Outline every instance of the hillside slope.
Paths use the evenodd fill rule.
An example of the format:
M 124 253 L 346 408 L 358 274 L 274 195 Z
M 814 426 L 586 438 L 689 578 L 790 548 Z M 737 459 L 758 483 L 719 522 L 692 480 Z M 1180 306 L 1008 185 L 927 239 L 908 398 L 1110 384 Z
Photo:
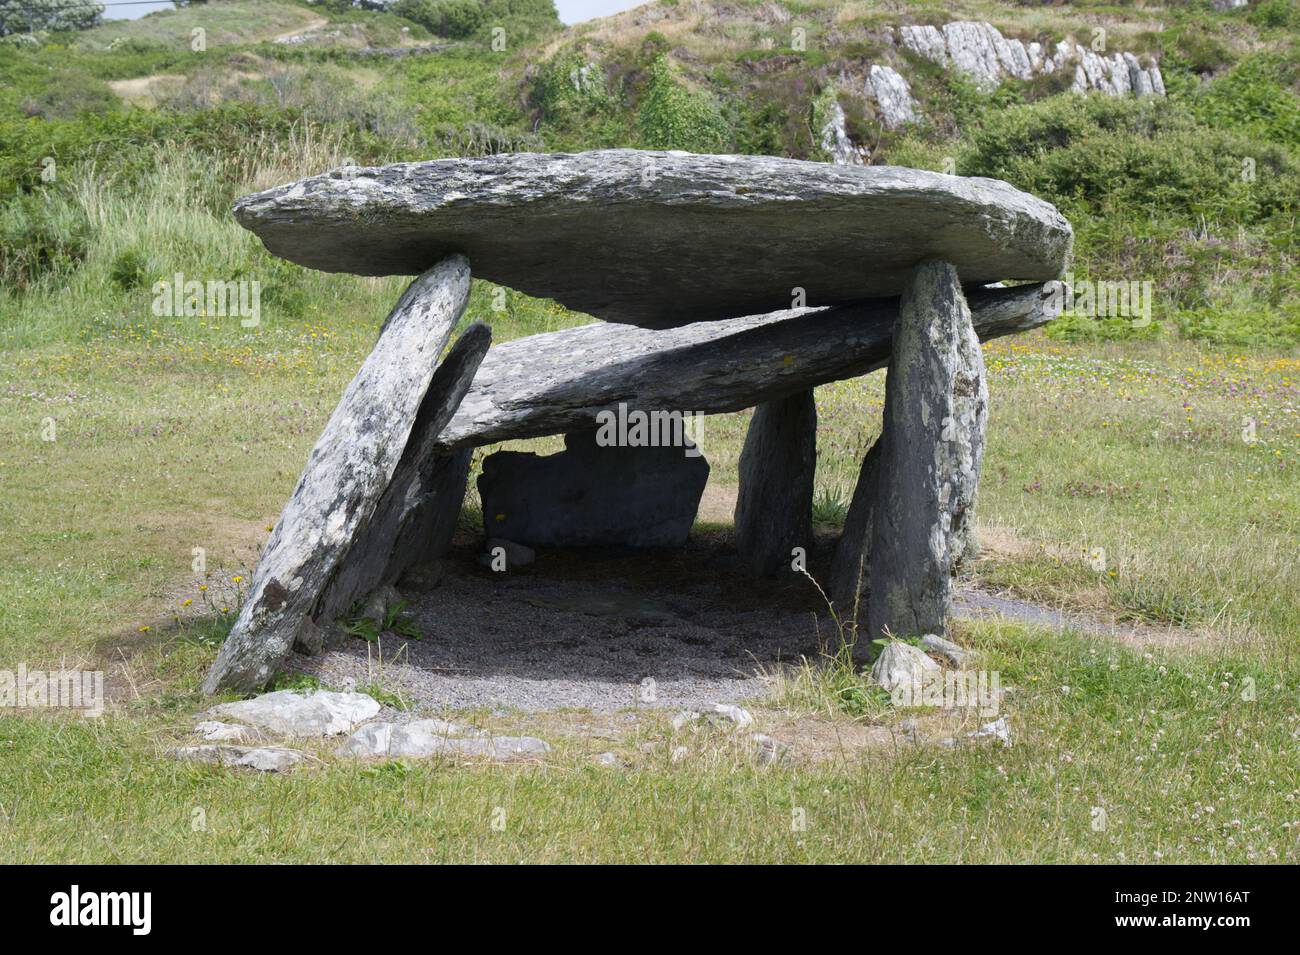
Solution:
M 894 163 L 1006 179 L 1059 205 L 1078 229 L 1077 279 L 1152 283 L 1156 305 L 1151 323 L 1104 315 L 1058 321 L 1053 334 L 1110 337 L 1178 335 L 1289 348 L 1300 340 L 1296 222 L 1300 190 L 1300 7 L 1295 0 L 1270 0 L 1222 13 L 1207 5 L 960 3 L 834 3 L 827 0 L 662 0 L 607 18 L 560 30 L 548 0 L 482 0 L 471 19 L 453 28 L 438 6 L 403 0 L 386 12 L 277 0 L 213 2 L 105 26 L 74 36 L 0 45 L 0 190 L 48 191 L 46 159 L 76 170 L 93 157 L 104 170 L 148 166 L 152 143 L 174 141 L 188 150 L 229 158 L 248 142 L 290 142 L 307 128 L 337 154 L 368 162 L 519 150 L 567 150 L 619 146 L 769 154 L 836 162 Z M 11 288 L 31 285 L 32 272 L 75 264 L 77 243 L 21 196 L 3 219 L 19 250 L 5 255 Z M 205 50 L 190 49 L 191 30 L 205 29 Z

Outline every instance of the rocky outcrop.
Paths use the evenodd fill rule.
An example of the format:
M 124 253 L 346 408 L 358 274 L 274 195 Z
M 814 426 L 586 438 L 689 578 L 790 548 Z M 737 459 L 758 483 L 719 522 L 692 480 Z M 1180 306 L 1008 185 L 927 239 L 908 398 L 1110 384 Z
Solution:
M 264 686 L 293 647 L 299 631 L 310 619 L 324 587 L 363 530 L 397 468 L 441 354 L 467 302 L 470 279 L 468 261 L 454 255 L 434 266 L 412 283 L 388 317 L 375 346 L 345 392 L 308 459 L 299 483 L 276 525 L 254 573 L 244 605 L 205 682 L 206 693 L 223 689 L 254 690 Z
M 1164 84 L 1158 65 L 1153 60 L 1144 65 L 1134 54 L 1121 52 L 1105 55 L 1068 38 L 1056 43 L 1050 52 L 1040 43 L 1005 37 L 989 23 L 972 21 L 956 21 L 937 27 L 929 25 L 900 26 L 898 33 L 901 44 L 909 50 L 946 68 L 957 70 L 987 89 L 995 88 L 1007 77 L 1025 80 L 1067 69 L 1073 74 L 1072 91 L 1081 92 L 1095 90 L 1111 95 L 1164 95 Z
M 655 328 L 762 313 L 788 306 L 801 289 L 810 306 L 847 303 L 900 294 L 913 263 L 930 255 L 951 262 L 968 285 L 1008 279 L 1042 281 L 1061 275 L 1072 242 L 1071 229 L 1055 208 L 1002 182 L 884 166 L 839 166 L 770 157 L 606 150 L 579 154 L 511 154 L 339 170 L 238 200 L 234 215 L 276 254 L 310 268 L 370 275 L 418 273 L 449 252 L 464 252 L 474 262 L 475 275 L 610 321 Z
M 917 122 L 916 106 L 908 84 L 898 71 L 888 66 L 873 64 L 870 69 L 868 84 L 871 93 L 876 101 L 883 125 L 888 129 L 896 129 L 906 124 Z
M 886 366 L 900 303 L 895 299 L 822 309 L 797 309 L 719 322 L 706 322 L 660 331 L 599 323 L 532 336 L 491 348 L 458 411 L 439 438 L 439 449 L 475 447 L 513 438 L 535 437 L 594 428 L 600 412 L 678 408 L 705 414 L 733 412 L 832 381 L 855 377 Z M 1031 329 L 1056 317 L 1061 299 L 1059 282 L 1036 285 L 970 291 L 969 301 L 975 328 L 982 341 Z
M 597 430 L 566 434 L 564 452 L 545 456 L 523 452 L 501 451 L 486 457 L 478 483 L 486 535 L 532 546 L 614 546 L 638 548 L 675 547 L 686 543 L 709 472 L 708 464 L 695 446 L 661 442 L 653 446 L 601 446 Z

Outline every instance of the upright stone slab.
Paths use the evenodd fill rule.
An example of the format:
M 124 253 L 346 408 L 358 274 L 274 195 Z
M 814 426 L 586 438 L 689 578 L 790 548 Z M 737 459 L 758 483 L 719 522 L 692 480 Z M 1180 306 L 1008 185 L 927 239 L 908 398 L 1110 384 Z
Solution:
M 987 383 L 980 341 L 972 321 L 964 325 L 958 343 L 958 361 L 953 383 L 953 434 L 958 461 L 954 496 L 949 509 L 948 549 L 953 573 L 978 556 L 978 542 L 975 529 L 974 510 L 983 458 L 988 408 Z M 864 586 L 872 535 L 873 515 L 877 500 L 881 443 L 878 439 L 872 446 L 864 460 L 832 566 L 828 593 L 842 618 L 853 611 Z
M 449 545 L 463 501 L 470 461 L 470 452 L 437 452 L 436 440 L 461 403 L 491 342 L 491 330 L 478 322 L 467 329 L 435 371 L 399 463 L 370 518 L 334 574 L 320 600 L 315 616 L 328 619 L 336 616 L 377 587 L 392 584 L 411 566 L 440 557 Z
M 643 548 L 676 547 L 686 543 L 709 472 L 709 465 L 697 449 L 678 446 L 600 446 L 595 430 L 566 434 L 564 452 L 543 456 L 526 452 L 500 451 L 486 458 L 478 481 L 487 538 L 504 538 L 528 546 L 605 546 Z
M 739 490 L 735 512 L 736 543 L 740 562 L 753 576 L 770 577 L 790 568 L 794 547 L 811 550 L 811 512 L 815 478 L 817 413 L 812 390 L 806 390 L 756 406 L 739 461 Z
M 292 648 L 298 630 L 307 624 L 329 578 L 363 529 L 396 470 L 439 358 L 467 302 L 470 284 L 469 262 L 462 256 L 453 254 L 413 281 L 388 317 L 371 352 L 345 392 L 312 451 L 298 485 L 279 520 L 256 569 L 242 610 L 203 685 L 206 693 L 226 689 L 250 691 L 265 686 Z
M 962 481 L 970 479 L 957 436 L 955 386 L 960 367 L 960 350 L 971 318 L 954 268 L 945 262 L 929 261 L 916 267 L 911 284 L 902 298 L 887 378 L 879 478 L 869 557 L 868 643 L 886 631 L 898 637 L 945 632 L 952 558 L 950 544 L 952 508 Z
M 881 440 L 877 439 L 864 457 L 859 476 L 832 563 L 827 592 L 841 621 L 847 621 L 859 606 L 859 598 L 865 578 L 872 535 L 878 490 L 881 450 Z
M 953 385 L 954 412 L 953 417 L 957 456 L 955 474 L 955 491 L 950 510 L 949 549 L 953 574 L 976 559 L 980 550 L 975 524 L 975 507 L 984 454 L 988 412 L 988 388 L 980 340 L 970 321 L 963 323 L 958 341 L 958 363 Z

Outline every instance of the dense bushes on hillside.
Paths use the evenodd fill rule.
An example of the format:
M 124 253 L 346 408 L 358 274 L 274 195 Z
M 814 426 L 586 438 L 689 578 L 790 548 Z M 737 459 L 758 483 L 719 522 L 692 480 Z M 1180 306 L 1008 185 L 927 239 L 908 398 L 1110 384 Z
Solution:
M 0 0 L 0 36 L 46 30 L 55 31 L 64 31 L 85 29 L 100 22 L 105 7 L 91 0 Z

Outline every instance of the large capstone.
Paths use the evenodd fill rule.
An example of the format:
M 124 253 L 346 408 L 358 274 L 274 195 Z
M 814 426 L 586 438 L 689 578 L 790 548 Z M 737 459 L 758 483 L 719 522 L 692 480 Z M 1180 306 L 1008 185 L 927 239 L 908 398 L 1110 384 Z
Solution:
M 545 456 L 525 452 L 501 451 L 486 457 L 478 484 L 487 536 L 533 546 L 618 546 L 638 548 L 678 547 L 687 541 L 710 469 L 696 446 L 601 446 L 595 430 L 566 434 L 564 452 Z
M 413 281 L 387 318 L 375 346 L 346 390 L 310 455 L 302 475 L 262 554 L 240 613 L 204 683 L 205 693 L 228 689 L 248 691 L 261 688 L 273 677 L 304 627 L 312 627 L 311 616 L 325 586 L 366 526 L 394 476 L 442 353 L 467 302 L 470 284 L 469 264 L 462 256 L 451 256 Z
M 841 166 L 772 157 L 605 150 L 578 154 L 508 154 L 338 170 L 243 198 L 234 213 L 276 255 L 315 269 L 368 275 L 417 274 L 452 251 L 468 254 L 477 276 L 610 321 L 656 328 L 770 312 L 802 299 L 815 307 L 900 295 L 914 263 L 929 256 L 949 261 L 967 286 L 1007 279 L 1042 281 L 1059 277 L 1068 263 L 1072 241 L 1071 227 L 1054 207 L 1001 181 L 882 166 Z

